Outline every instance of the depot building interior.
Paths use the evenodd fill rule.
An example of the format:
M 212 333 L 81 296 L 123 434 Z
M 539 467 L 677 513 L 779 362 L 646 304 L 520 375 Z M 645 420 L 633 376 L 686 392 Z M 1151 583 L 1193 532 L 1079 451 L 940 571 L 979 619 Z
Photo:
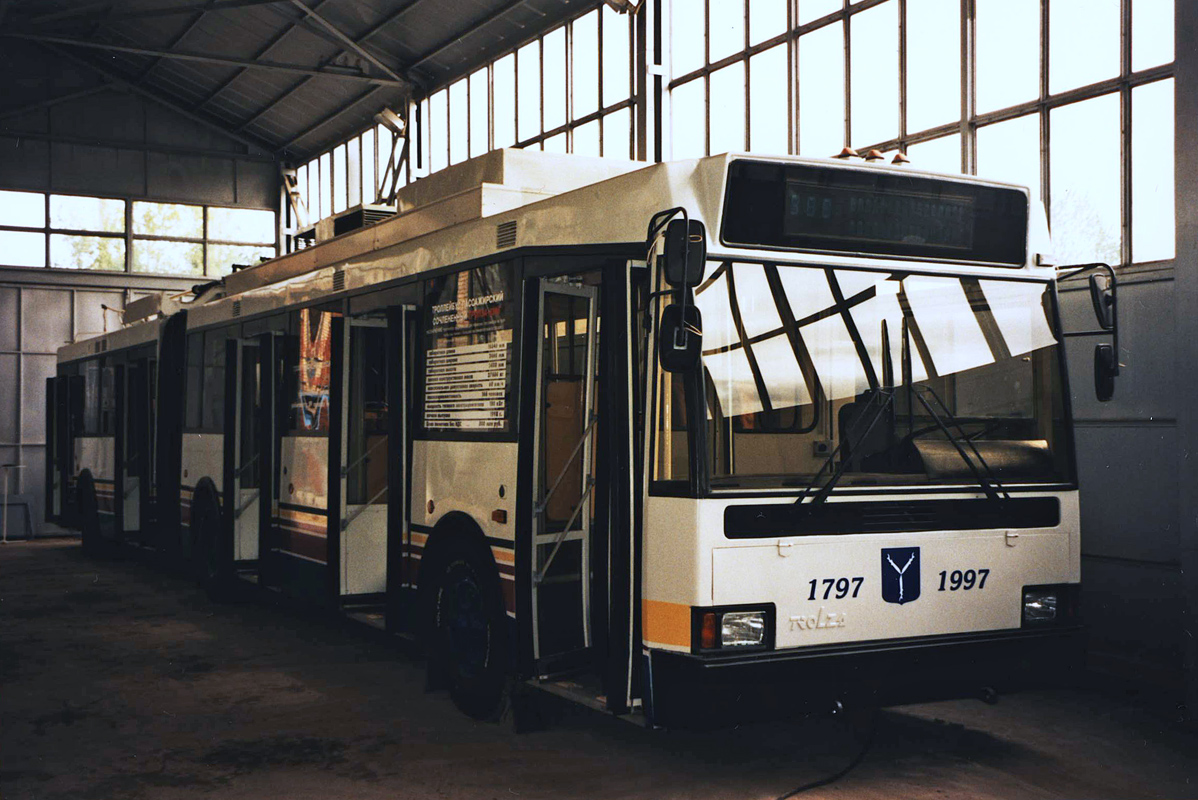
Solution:
M 8 542 L 67 541 L 77 533 L 46 519 L 47 378 L 55 376 L 58 348 L 122 327 L 127 307 L 148 297 L 171 296 L 387 219 L 436 174 L 501 148 L 651 164 L 732 152 L 820 157 L 877 151 L 888 165 L 904 154 L 913 169 L 972 175 L 1028 186 L 1045 208 L 1057 264 L 1110 263 L 1120 279 L 1120 381 L 1109 403 L 1094 399 L 1090 340 L 1067 341 L 1081 515 L 1081 577 L 1087 673 L 1104 686 L 1131 686 L 1198 715 L 1198 460 L 1198 233 L 1198 6 L 1183 0 L 610 0 L 107 0 L 0 0 L 0 461 Z M 1059 288 L 1063 314 L 1082 328 L 1090 323 L 1090 296 L 1080 283 Z

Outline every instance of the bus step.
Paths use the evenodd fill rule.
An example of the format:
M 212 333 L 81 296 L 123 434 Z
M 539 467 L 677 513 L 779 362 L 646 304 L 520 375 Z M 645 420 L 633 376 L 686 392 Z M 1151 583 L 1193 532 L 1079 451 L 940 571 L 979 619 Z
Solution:
M 381 631 L 386 631 L 386 620 L 385 613 L 381 611 L 347 611 L 346 616 L 351 619 Z
M 607 708 L 607 699 L 603 694 L 598 677 L 593 675 L 581 675 L 570 678 L 550 679 L 533 679 L 526 682 L 529 686 L 606 714 L 610 714 Z M 631 713 L 614 715 L 617 718 L 646 728 L 648 724 L 643 714 L 636 710 Z

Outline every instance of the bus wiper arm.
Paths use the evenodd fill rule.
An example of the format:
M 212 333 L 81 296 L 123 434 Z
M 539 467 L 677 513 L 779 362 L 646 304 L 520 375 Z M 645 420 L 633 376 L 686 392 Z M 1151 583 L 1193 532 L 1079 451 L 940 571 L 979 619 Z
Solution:
M 850 450 L 856 450 L 858 445 L 868 437 L 884 413 L 895 400 L 894 390 L 876 390 L 870 401 L 871 404 L 880 398 L 877 408 L 869 419 L 864 431 L 858 436 L 854 435 L 860 426 L 861 418 L 856 422 L 841 442 L 825 460 L 820 469 L 796 501 L 795 506 L 801 506 L 811 492 L 812 487 L 816 485 L 826 469 L 833 464 L 846 445 L 850 445 Z M 822 486 L 811 501 L 811 505 L 824 503 L 847 469 L 849 460 L 842 460 L 833 472 L 827 483 Z
M 918 387 L 913 394 L 919 401 L 971 471 L 974 477 L 989 499 L 1000 502 L 999 492 L 1001 491 L 1004 499 L 1010 499 L 1009 493 L 1002 485 L 972 440 L 966 436 L 959 422 L 936 392 L 930 387 Z M 958 429 L 959 436 L 954 434 L 924 395 L 929 394 L 933 397 L 943 413 Z M 978 462 L 970 458 L 962 442 L 969 447 Z

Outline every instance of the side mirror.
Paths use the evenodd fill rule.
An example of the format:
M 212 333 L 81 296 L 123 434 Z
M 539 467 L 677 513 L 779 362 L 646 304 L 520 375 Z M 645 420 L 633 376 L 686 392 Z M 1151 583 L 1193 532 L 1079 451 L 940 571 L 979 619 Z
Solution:
M 1113 308 L 1114 304 L 1114 295 L 1106 275 L 1092 274 L 1089 279 L 1090 296 L 1099 327 L 1103 330 L 1110 331 L 1114 328 Z
M 672 373 L 687 372 L 697 367 L 700 361 L 702 341 L 702 325 L 701 314 L 698 308 L 692 304 L 685 305 L 673 304 L 663 310 L 659 326 L 657 343 L 660 366 L 666 371 Z
M 1115 350 L 1111 344 L 1104 343 L 1096 345 L 1094 353 L 1094 382 L 1097 399 L 1101 402 L 1107 402 L 1113 397 L 1115 378 L 1119 373 L 1119 367 Z
M 665 281 L 674 288 L 693 288 L 703 281 L 706 257 L 706 234 L 704 224 L 697 220 L 674 219 L 667 224 L 662 256 Z

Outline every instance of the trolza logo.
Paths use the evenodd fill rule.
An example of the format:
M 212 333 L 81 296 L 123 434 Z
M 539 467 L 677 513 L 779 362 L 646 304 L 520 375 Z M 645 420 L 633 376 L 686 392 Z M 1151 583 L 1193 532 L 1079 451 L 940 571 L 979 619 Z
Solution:
M 905 548 L 885 548 L 881 550 L 881 576 L 882 598 L 889 603 L 904 604 L 918 599 L 920 595 L 920 547 L 907 547 Z

